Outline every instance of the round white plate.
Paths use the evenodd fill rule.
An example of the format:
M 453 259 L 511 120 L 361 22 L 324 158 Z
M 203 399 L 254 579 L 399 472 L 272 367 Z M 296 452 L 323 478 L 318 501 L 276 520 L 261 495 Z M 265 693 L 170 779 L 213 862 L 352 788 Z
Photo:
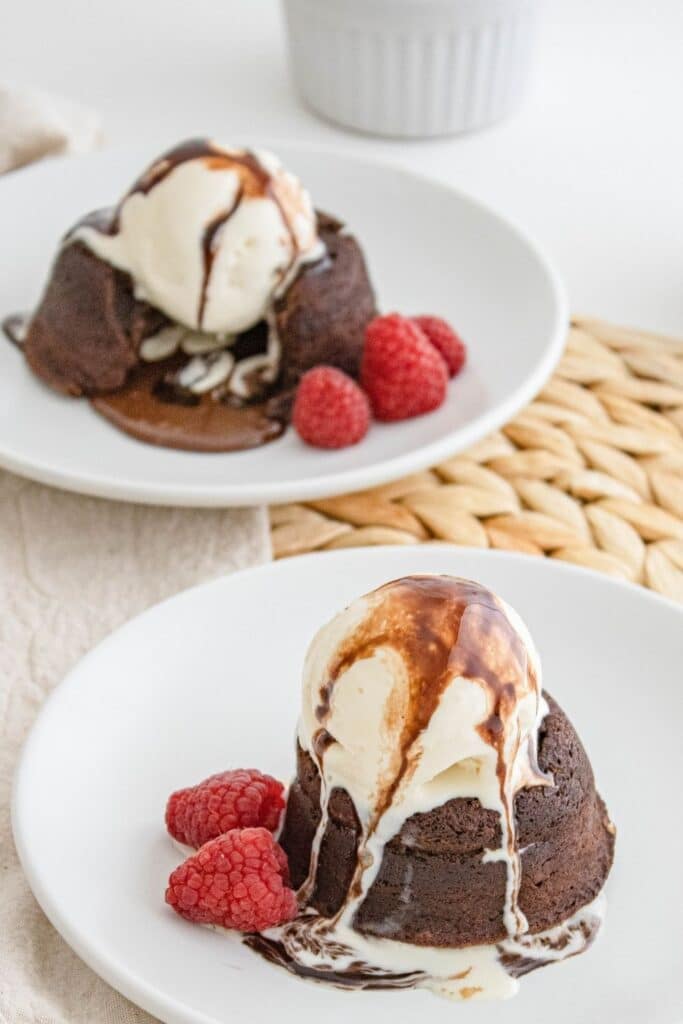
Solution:
M 525 234 L 489 209 L 456 191 L 390 166 L 366 162 L 325 149 L 285 144 L 274 146 L 286 164 L 299 174 L 319 206 L 345 219 L 364 247 L 382 310 L 438 313 L 452 320 L 470 346 L 470 365 L 451 386 L 447 401 L 436 413 L 399 424 L 374 426 L 362 444 L 336 453 L 307 448 L 291 430 L 276 442 L 251 452 L 218 454 L 187 453 L 148 446 L 119 432 L 91 410 L 86 401 L 68 399 L 51 392 L 32 375 L 18 351 L 8 344 L 0 343 L 0 465 L 41 481 L 88 494 L 154 504 L 221 506 L 307 499 L 369 487 L 429 465 L 459 451 L 507 420 L 541 388 L 559 357 L 566 329 L 567 312 L 563 291 L 549 262 Z M 0 315 L 33 308 L 40 294 L 60 236 L 85 211 L 114 202 L 154 153 L 137 149 L 107 152 L 87 158 L 51 161 L 0 180 Z
M 683 754 L 680 741 L 683 611 L 660 597 L 575 568 L 516 555 L 434 547 L 348 551 L 288 560 L 200 586 L 155 607 L 113 634 L 74 669 L 46 704 L 26 744 L 16 779 L 13 814 L 16 843 L 28 880 L 48 917 L 81 957 L 116 988 L 162 1020 L 180 1024 L 216 1024 L 271 1019 L 275 1007 L 280 1024 L 314 1021 L 347 1024 L 351 1014 L 361 1024 L 381 1019 L 410 1024 L 423 1015 L 436 1024 L 468 1018 L 480 1024 L 522 1024 L 548 1020 L 556 1024 L 672 1024 L 683 1019 L 680 954 L 683 947 L 683 849 L 680 801 Z M 420 570 L 453 573 L 482 580 L 513 604 L 526 618 L 542 655 L 545 683 L 572 718 L 590 754 L 598 782 L 618 828 L 616 862 L 608 884 L 608 914 L 605 928 L 588 954 L 522 978 L 521 993 L 509 1003 L 454 1006 L 424 991 L 351 993 L 297 980 L 241 945 L 238 939 L 187 924 L 163 904 L 166 877 L 181 858 L 164 833 L 163 812 L 168 793 L 225 768 L 257 766 L 286 780 L 292 774 L 302 658 L 314 631 L 349 600 L 388 579 Z

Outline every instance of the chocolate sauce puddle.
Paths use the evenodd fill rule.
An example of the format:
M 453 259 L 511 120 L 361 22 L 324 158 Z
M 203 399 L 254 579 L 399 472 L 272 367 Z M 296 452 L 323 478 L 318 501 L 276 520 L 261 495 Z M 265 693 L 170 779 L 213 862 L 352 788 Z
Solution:
M 197 395 L 168 381 L 169 372 L 182 366 L 185 357 L 175 356 L 157 363 L 141 363 L 132 370 L 128 382 L 117 391 L 89 398 L 91 406 L 118 429 L 141 441 L 158 446 L 197 452 L 223 452 L 244 450 L 262 446 L 280 437 L 288 426 L 292 393 L 275 389 L 262 401 L 246 403 L 231 396 L 212 393 Z M 266 325 L 260 324 L 238 337 L 234 350 L 238 358 L 247 358 L 263 349 Z M 0 328 L 9 342 L 22 351 L 29 315 L 13 314 L 0 321 Z
M 183 389 L 174 390 L 164 379 L 172 362 L 141 364 L 132 371 L 129 381 L 118 391 L 89 399 L 93 408 L 116 427 L 139 440 L 158 446 L 197 452 L 225 452 L 255 448 L 277 439 L 286 429 L 288 416 L 283 396 L 274 395 L 264 401 L 238 406 L 226 400 L 217 400 L 211 393 L 196 395 Z

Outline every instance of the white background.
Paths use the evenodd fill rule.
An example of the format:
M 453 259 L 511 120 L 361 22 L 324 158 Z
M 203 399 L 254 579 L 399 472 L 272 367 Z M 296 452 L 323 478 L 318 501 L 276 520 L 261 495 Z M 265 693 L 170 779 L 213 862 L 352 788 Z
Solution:
M 554 257 L 568 285 L 572 308 L 641 326 L 683 333 L 683 0 L 547 0 L 534 79 L 525 107 L 513 120 L 481 134 L 447 141 L 410 143 L 369 140 L 343 132 L 315 118 L 300 106 L 287 79 L 284 41 L 278 0 L 6 0 L 0 6 L 0 77 L 58 91 L 92 105 L 101 111 L 109 143 L 148 140 L 151 152 L 188 134 L 211 134 L 239 144 L 241 134 L 259 135 L 265 144 L 278 138 L 326 140 L 346 149 L 370 152 L 455 183 L 492 203 L 529 228 Z

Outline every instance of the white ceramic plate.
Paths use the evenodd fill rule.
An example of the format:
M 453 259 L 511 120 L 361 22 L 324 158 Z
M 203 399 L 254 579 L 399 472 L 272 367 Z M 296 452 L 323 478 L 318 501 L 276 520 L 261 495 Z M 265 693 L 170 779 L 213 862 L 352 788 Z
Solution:
M 236 1020 L 271 1020 L 275 1006 L 280 1024 L 314 1021 L 347 1024 L 351 1013 L 360 1024 L 382 1019 L 411 1024 L 423 1014 L 436 1024 L 468 1018 L 480 1024 L 524 1024 L 547 1020 L 557 1024 L 672 1024 L 683 1019 L 680 954 L 683 947 L 683 841 L 680 811 L 683 753 L 680 742 L 683 611 L 663 599 L 575 568 L 509 554 L 436 547 L 358 550 L 288 560 L 206 584 L 155 607 L 119 630 L 82 661 L 47 702 L 27 742 L 16 779 L 13 814 L 16 842 L 30 885 L 51 921 L 84 960 L 116 988 L 164 1021 L 180 1024 L 227 1024 Z M 599 785 L 618 828 L 616 862 L 608 884 L 608 918 L 595 946 L 585 955 L 523 978 L 520 995 L 509 1003 L 454 1006 L 423 991 L 351 993 L 301 981 L 262 960 L 232 936 L 222 936 L 180 920 L 163 903 L 164 882 L 180 857 L 164 834 L 163 811 L 169 792 L 227 767 L 256 765 L 284 779 L 292 775 L 301 660 L 314 630 L 351 599 L 388 579 L 415 571 L 449 572 L 482 580 L 518 608 L 528 622 L 542 655 L 545 682 L 575 723 L 591 757 Z
M 156 448 L 127 437 L 95 414 L 84 400 L 69 400 L 50 391 L 31 374 L 17 350 L 0 343 L 0 465 L 44 482 L 85 493 L 152 504 L 221 506 L 306 499 L 372 486 L 434 463 L 462 449 L 506 421 L 539 390 L 559 358 L 566 327 L 567 311 L 562 289 L 549 263 L 525 234 L 494 212 L 457 191 L 391 167 L 358 160 L 329 150 L 290 145 L 274 145 L 286 164 L 299 174 L 319 206 L 345 219 L 363 243 L 383 311 L 436 312 L 452 320 L 470 345 L 469 368 L 452 384 L 447 401 L 436 413 L 399 424 L 373 426 L 363 444 L 335 453 L 309 449 L 290 430 L 278 441 L 252 452 L 202 455 Z M 32 308 L 40 295 L 57 242 L 66 229 L 87 210 L 112 203 L 155 153 L 126 149 L 77 160 L 55 160 L 0 180 L 0 315 Z

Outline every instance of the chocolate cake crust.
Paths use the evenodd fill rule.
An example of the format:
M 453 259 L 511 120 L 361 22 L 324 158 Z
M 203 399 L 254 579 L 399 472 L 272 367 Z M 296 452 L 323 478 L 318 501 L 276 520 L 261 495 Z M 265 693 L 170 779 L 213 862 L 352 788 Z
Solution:
M 57 255 L 44 295 L 29 325 L 24 350 L 30 367 L 54 389 L 70 395 L 91 395 L 115 390 L 123 386 L 130 371 L 138 361 L 138 349 L 144 337 L 159 330 L 168 320 L 152 307 L 135 299 L 130 278 L 93 254 L 81 242 L 67 242 Z
M 295 388 L 302 374 L 315 365 L 326 364 L 335 366 L 354 377 L 358 377 L 364 344 L 365 326 L 376 314 L 375 299 L 361 248 L 353 236 L 344 232 L 340 223 L 327 215 L 318 214 L 319 235 L 326 248 L 326 254 L 321 261 L 303 268 L 285 294 L 277 300 L 274 307 L 276 327 L 282 347 L 281 383 L 284 390 Z
M 506 869 L 502 862 L 483 863 L 483 852 L 501 847 L 500 816 L 474 799 L 455 799 L 428 813 L 412 815 L 385 848 L 379 873 L 357 913 L 353 924 L 363 934 L 425 945 L 448 947 L 498 942 L 506 937 L 503 921 Z M 596 793 L 591 765 L 574 728 L 554 700 L 546 694 L 550 710 L 540 730 L 538 759 L 541 770 L 553 773 L 554 785 L 524 789 L 514 799 L 522 869 L 519 903 L 533 934 L 560 923 L 597 897 L 611 867 L 615 835 L 602 800 Z M 328 826 L 322 841 L 311 905 L 324 916 L 333 916 L 343 905 L 353 872 L 360 826 L 351 799 L 343 789 L 331 794 Z M 288 856 L 293 885 L 300 887 L 307 875 L 312 841 L 320 816 L 320 781 L 316 766 L 308 754 L 299 747 L 296 779 L 290 790 L 281 842 Z

